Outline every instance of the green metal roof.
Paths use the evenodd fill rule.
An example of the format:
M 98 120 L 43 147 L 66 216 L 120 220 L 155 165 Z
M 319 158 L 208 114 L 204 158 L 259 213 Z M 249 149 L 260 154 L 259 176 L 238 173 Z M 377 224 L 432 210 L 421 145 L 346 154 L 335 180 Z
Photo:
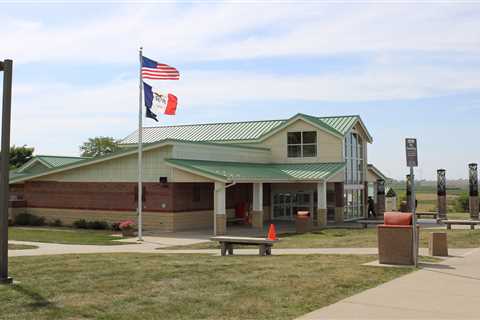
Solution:
M 345 163 L 319 163 L 297 164 L 249 163 L 227 162 L 196 160 L 178 159 L 167 159 L 166 163 L 174 167 L 209 178 L 226 182 L 237 181 L 299 181 L 313 181 L 326 180 L 344 168 Z
M 36 155 L 35 158 L 48 165 L 53 168 L 53 167 L 57 167 L 73 163 L 87 159 L 90 159 L 87 157 L 78 157 L 60 156 L 40 155 Z
M 303 114 L 298 114 L 290 119 L 240 122 L 217 123 L 151 127 L 144 127 L 142 133 L 144 142 L 149 143 L 161 140 L 172 139 L 194 141 L 215 141 L 217 142 L 254 141 L 259 139 L 270 132 L 283 126 L 290 120 L 296 117 L 301 117 L 337 135 L 345 135 L 360 118 L 358 115 L 341 116 L 331 117 L 316 117 Z M 120 142 L 123 144 L 137 144 L 138 129 Z

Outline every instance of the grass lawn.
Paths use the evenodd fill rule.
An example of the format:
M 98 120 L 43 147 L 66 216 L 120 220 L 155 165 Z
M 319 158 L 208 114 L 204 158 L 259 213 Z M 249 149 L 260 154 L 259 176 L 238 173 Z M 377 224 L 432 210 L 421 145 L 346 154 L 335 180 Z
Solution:
M 50 243 L 73 244 L 98 245 L 120 245 L 125 243 L 116 241 L 112 241 L 120 239 L 112 235 L 112 231 L 83 230 L 70 228 L 49 228 L 19 227 L 9 227 L 9 240 L 43 242 Z
M 33 249 L 38 248 L 38 247 L 30 245 L 16 244 L 8 244 L 8 249 L 11 250 L 16 250 Z
M 377 235 L 376 228 L 369 228 L 367 229 L 328 229 L 299 235 L 295 234 L 287 235 L 279 235 L 281 241 L 274 246 L 274 248 L 356 248 L 377 247 Z M 421 230 L 420 241 L 420 247 L 428 247 L 428 236 L 430 232 L 436 231 L 447 232 L 448 236 L 448 246 L 451 248 L 471 248 L 480 247 L 480 230 L 448 230 L 442 229 L 438 230 L 428 229 Z M 206 242 L 192 245 L 172 247 L 165 249 L 196 249 L 219 248 L 218 243 L 214 242 Z
M 0 319 L 213 319 L 291 319 L 410 272 L 413 268 L 386 268 L 362 266 L 362 264 L 377 259 L 373 256 L 310 255 L 306 256 L 274 256 L 268 257 L 246 256 L 218 257 L 199 255 L 100 254 L 96 255 L 72 255 L 41 257 L 18 257 L 10 259 L 11 275 L 21 283 L 11 286 L 0 286 L 0 296 L 1 306 Z

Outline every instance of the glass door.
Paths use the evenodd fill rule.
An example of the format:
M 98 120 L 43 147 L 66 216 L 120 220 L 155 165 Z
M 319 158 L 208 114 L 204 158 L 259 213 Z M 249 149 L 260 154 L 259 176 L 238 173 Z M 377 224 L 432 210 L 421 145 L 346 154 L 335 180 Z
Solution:
M 273 220 L 294 220 L 297 211 L 309 211 L 312 215 L 313 211 L 313 192 L 285 192 L 281 193 L 275 193 L 273 196 Z

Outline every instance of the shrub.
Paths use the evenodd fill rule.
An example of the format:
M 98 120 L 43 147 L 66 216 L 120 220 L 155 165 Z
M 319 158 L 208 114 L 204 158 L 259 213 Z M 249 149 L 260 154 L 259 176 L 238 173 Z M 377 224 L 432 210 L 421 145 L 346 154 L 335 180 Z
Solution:
M 108 229 L 109 227 L 108 223 L 105 221 L 100 221 L 94 220 L 96 221 L 91 221 L 87 222 L 87 227 L 88 229 L 103 230 Z
M 112 223 L 111 228 L 114 231 L 121 231 L 120 226 L 120 222 L 114 222 L 116 223 Z
M 61 227 L 63 224 L 61 220 L 59 219 L 55 219 L 49 222 L 49 226 L 57 227 Z
M 455 204 L 455 210 L 459 212 L 468 212 L 469 210 L 469 197 L 467 193 L 463 193 L 456 199 Z
M 80 219 L 78 220 L 77 220 L 73 222 L 73 226 L 76 228 L 85 229 L 87 228 L 87 221 L 84 219 Z
M 99 220 L 91 221 L 87 221 L 84 219 L 80 219 L 73 222 L 73 226 L 76 228 L 85 229 L 87 229 L 104 230 L 109 228 L 109 224 L 105 221 L 97 221 Z
M 120 222 L 119 226 L 120 230 L 122 230 L 133 229 L 135 225 L 135 222 L 131 220 L 128 220 Z
M 22 213 L 17 215 L 16 215 L 13 220 L 13 224 L 15 225 L 24 226 L 41 226 L 45 225 L 45 219 L 44 217 L 40 217 L 32 214 L 26 213 Z

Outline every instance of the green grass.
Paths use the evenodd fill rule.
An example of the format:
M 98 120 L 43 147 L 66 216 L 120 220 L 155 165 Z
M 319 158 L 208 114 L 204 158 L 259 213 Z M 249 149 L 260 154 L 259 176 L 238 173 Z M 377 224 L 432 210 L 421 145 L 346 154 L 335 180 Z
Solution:
M 375 256 L 321 255 L 295 256 L 273 256 L 269 257 L 247 256 L 219 257 L 200 255 L 101 254 L 97 255 L 72 255 L 41 257 L 19 257 L 10 259 L 11 275 L 20 283 L 12 286 L 0 286 L 1 319 L 157 319 L 292 319 L 410 272 L 414 268 L 387 268 L 362 266 L 367 262 L 375 260 Z
M 367 229 L 329 229 L 303 234 L 279 235 L 281 241 L 274 245 L 275 248 L 358 248 L 377 247 L 377 232 L 375 228 L 369 228 Z M 480 230 L 448 230 L 442 229 L 438 230 L 428 229 L 422 229 L 420 236 L 420 247 L 428 247 L 428 237 L 430 232 L 436 231 L 447 232 L 448 236 L 448 246 L 451 248 L 471 248 L 480 247 Z M 187 246 L 179 246 L 166 249 L 208 249 L 219 248 L 218 243 L 214 242 L 206 242 Z
M 41 242 L 50 243 L 73 244 L 96 245 L 120 245 L 125 243 L 117 241 L 120 237 L 113 236 L 111 231 L 83 230 L 68 228 L 38 228 L 16 227 L 9 227 L 9 240 Z
M 39 247 L 30 245 L 16 244 L 8 244 L 8 249 L 11 250 L 20 250 L 31 249 L 35 249 Z

